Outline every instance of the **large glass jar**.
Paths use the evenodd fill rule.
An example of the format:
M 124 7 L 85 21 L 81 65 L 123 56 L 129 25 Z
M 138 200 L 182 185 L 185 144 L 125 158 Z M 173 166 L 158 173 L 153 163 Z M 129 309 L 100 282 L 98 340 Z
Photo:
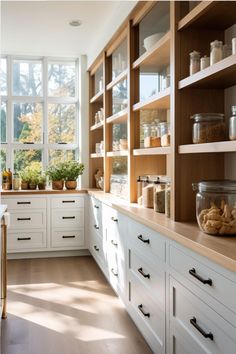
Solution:
M 221 181 L 204 181 L 197 183 L 193 183 L 193 189 L 198 191 L 196 197 L 196 215 L 199 227 L 204 232 L 211 235 L 236 235 L 236 181 L 226 180 Z
M 223 59 L 223 42 L 221 41 L 216 40 L 212 42 L 211 41 L 210 47 L 211 51 L 210 52 L 210 65 L 212 65 L 218 62 Z
M 232 106 L 232 115 L 229 119 L 229 139 L 232 140 L 236 140 L 236 106 Z
M 162 147 L 166 147 L 170 145 L 170 124 L 167 122 L 163 122 L 159 123 L 160 132 L 161 136 L 161 145 Z
M 190 75 L 192 75 L 199 71 L 200 71 L 200 52 L 194 51 L 189 54 L 190 56 Z
M 213 142 L 216 142 L 221 141 L 225 139 L 225 127 L 224 116 L 223 114 L 215 113 L 197 113 L 199 114 L 195 114 L 190 118 L 194 120 L 192 138 L 194 144 Z

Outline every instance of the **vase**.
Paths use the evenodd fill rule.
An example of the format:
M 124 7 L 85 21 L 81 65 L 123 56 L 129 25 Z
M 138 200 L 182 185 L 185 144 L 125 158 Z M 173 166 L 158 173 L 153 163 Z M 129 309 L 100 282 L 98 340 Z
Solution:
M 28 182 L 22 181 L 21 184 L 21 189 L 24 190 L 28 190 L 29 185 Z
M 38 189 L 41 190 L 45 190 L 46 188 L 46 183 L 38 183 Z
M 55 190 L 63 190 L 64 184 L 64 180 L 60 180 L 58 181 L 52 181 L 52 189 Z
M 66 181 L 65 183 L 66 189 L 73 190 L 77 188 L 77 181 Z

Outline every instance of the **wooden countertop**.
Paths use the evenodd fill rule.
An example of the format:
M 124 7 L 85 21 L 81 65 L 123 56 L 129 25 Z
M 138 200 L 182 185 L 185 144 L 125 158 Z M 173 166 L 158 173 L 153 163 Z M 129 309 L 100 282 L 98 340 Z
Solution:
M 88 190 L 88 193 L 110 206 L 124 214 L 154 230 L 190 249 L 216 263 L 236 273 L 236 236 L 228 237 L 221 236 L 221 237 L 207 235 L 200 231 L 197 224 L 191 223 L 185 223 L 175 222 L 165 217 L 165 215 L 155 212 L 151 209 L 146 209 L 136 204 L 131 204 L 125 201 L 119 199 L 108 193 L 105 193 L 101 191 Z
M 87 194 L 88 190 L 88 189 L 65 190 L 67 189 L 60 190 L 57 190 L 47 189 L 45 190 L 0 190 L 0 192 L 2 196 L 7 195 L 31 195 L 50 194 Z

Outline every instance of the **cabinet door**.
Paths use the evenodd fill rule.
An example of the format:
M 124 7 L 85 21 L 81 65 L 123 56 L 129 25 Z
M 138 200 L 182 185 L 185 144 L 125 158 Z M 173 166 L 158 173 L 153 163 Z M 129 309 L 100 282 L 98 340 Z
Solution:
M 102 237 L 103 235 L 102 213 L 103 204 L 95 198 L 91 197 L 90 196 L 89 211 L 89 227 L 91 231 L 93 231 Z

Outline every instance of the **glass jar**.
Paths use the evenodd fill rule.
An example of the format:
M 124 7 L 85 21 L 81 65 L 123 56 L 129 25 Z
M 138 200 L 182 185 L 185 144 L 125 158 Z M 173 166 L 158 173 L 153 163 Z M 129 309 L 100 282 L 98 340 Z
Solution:
M 190 118 L 194 120 L 193 126 L 192 137 L 192 139 L 194 144 L 213 142 L 216 142 L 221 141 L 225 139 L 225 128 L 224 115 L 219 113 L 197 113 L 199 114 L 195 114 Z
M 161 146 L 164 147 L 170 146 L 170 124 L 167 122 L 163 122 L 159 123 L 159 124 L 161 139 Z
M 205 56 L 201 58 L 200 61 L 200 69 L 203 70 L 208 67 L 210 66 L 210 57 Z
M 204 232 L 211 235 L 236 235 L 236 181 L 224 180 L 222 181 L 204 181 L 197 183 L 193 183 L 193 189 L 198 191 L 196 197 L 196 215 L 199 227 Z
M 218 62 L 223 59 L 223 45 L 222 41 L 214 40 L 216 41 L 211 42 L 210 47 L 210 65 L 212 65 Z
M 171 200 L 170 202 L 171 192 L 171 185 L 169 181 L 167 184 L 166 182 L 165 189 L 165 213 L 166 217 L 170 218 L 170 208 Z
M 150 147 L 160 147 L 161 145 L 161 139 L 159 125 L 159 124 L 155 122 L 151 124 L 150 129 L 151 140 L 150 143 Z
M 14 174 L 13 177 L 13 190 L 19 190 L 20 188 L 20 179 L 18 175 L 19 174 Z
M 190 75 L 192 75 L 199 71 L 200 71 L 200 52 L 194 51 L 189 54 L 190 56 Z
M 151 147 L 151 125 L 149 124 L 143 124 L 143 128 L 144 140 L 144 148 L 148 148 Z
M 225 58 L 232 55 L 232 45 L 230 44 L 224 44 L 223 47 L 223 58 Z
M 153 197 L 154 211 L 157 212 L 161 213 L 165 213 L 165 192 L 166 184 L 158 182 L 154 182 L 153 193 Z
M 236 106 L 232 106 L 232 115 L 229 119 L 229 138 L 232 142 L 232 140 L 236 140 Z

